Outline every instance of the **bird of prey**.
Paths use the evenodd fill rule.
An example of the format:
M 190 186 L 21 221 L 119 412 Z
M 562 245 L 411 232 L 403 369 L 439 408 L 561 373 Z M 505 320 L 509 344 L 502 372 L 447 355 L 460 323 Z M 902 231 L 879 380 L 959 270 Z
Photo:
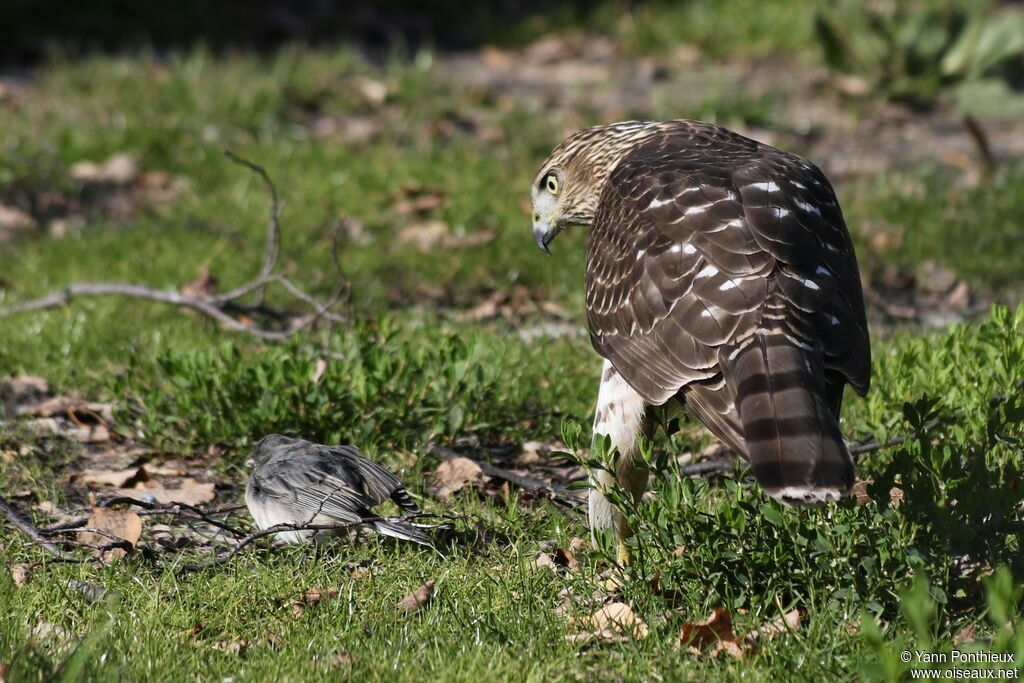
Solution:
M 369 509 L 391 498 L 405 514 L 421 514 L 420 508 L 410 497 L 401 481 L 393 474 L 381 466 L 362 457 L 355 447 L 346 445 L 328 446 L 275 434 L 264 438 L 257 444 L 253 457 L 246 463 L 253 468 L 246 492 L 246 504 L 258 526 L 265 529 L 281 524 L 299 525 L 356 523 L 374 516 Z M 370 525 L 379 533 L 428 546 L 433 545 L 430 539 L 421 529 L 402 519 L 374 520 Z M 316 533 L 313 529 L 280 532 L 277 537 L 287 543 L 307 543 Z
M 531 187 L 534 239 L 543 251 L 566 226 L 589 226 L 585 275 L 587 318 L 592 344 L 604 361 L 593 432 L 607 435 L 619 456 L 613 472 L 593 472 L 588 516 L 592 529 L 615 527 L 623 556 L 628 528 L 600 490 L 615 478 L 635 498 L 646 488 L 647 472 L 632 465 L 638 433 L 647 433 L 674 408 L 683 408 L 750 464 L 756 479 L 767 494 L 786 504 L 809 504 L 837 499 L 851 489 L 855 471 L 838 423 L 846 383 L 862 395 L 870 388 L 870 350 L 861 283 L 852 243 L 833 189 L 821 170 L 803 159 L 714 125 L 688 120 L 660 122 L 631 121 L 588 128 L 569 137 L 544 162 Z

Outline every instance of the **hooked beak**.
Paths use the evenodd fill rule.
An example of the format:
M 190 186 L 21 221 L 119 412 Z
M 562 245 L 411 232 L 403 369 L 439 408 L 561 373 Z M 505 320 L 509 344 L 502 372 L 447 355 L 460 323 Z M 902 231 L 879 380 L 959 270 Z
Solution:
M 254 458 L 250 458 L 244 463 L 246 467 L 251 468 L 255 466 L 255 462 Z
M 536 244 L 544 253 L 549 254 L 551 253 L 547 245 L 553 240 L 557 233 L 557 229 L 552 228 L 549 221 L 538 221 L 533 223 L 533 233 Z

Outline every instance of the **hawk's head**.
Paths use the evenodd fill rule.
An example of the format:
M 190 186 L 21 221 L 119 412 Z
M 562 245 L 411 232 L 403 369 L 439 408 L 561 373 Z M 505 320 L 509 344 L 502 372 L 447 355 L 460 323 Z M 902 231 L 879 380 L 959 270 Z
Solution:
M 561 230 L 571 225 L 592 225 L 605 182 L 613 168 L 636 143 L 647 135 L 654 122 L 627 121 L 584 129 L 567 138 L 550 155 L 535 178 L 531 190 L 533 213 L 533 233 L 538 246 L 547 253 L 547 246 Z

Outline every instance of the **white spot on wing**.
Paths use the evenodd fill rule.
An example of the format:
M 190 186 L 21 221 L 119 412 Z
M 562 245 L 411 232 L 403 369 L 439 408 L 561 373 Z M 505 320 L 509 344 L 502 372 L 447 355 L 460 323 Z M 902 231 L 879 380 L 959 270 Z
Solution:
M 771 497 L 784 504 L 798 506 L 819 504 L 825 502 L 839 500 L 847 491 L 835 488 L 815 488 L 799 486 L 788 486 L 774 492 L 768 492 Z
M 719 272 L 717 268 L 712 265 L 707 265 L 697 274 L 696 278 L 703 278 L 710 277 L 715 275 Z
M 731 280 L 726 280 L 719 288 L 720 291 L 727 291 L 737 287 L 737 285 Z
M 804 279 L 803 282 L 804 286 L 808 288 L 816 291 L 820 289 L 819 285 L 811 279 Z
M 656 209 L 661 207 L 673 201 L 671 198 L 666 200 L 656 199 L 651 201 L 647 208 L 650 209 Z
M 668 250 L 672 253 L 679 253 L 682 249 L 681 245 L 679 244 L 675 244 Z
M 820 215 L 819 209 L 815 206 L 811 204 L 803 202 L 796 201 L 796 205 L 802 210 L 806 212 L 815 214 Z
M 640 249 L 636 254 L 636 259 L 639 260 L 644 257 L 645 253 L 645 249 Z
M 683 246 L 683 253 L 690 255 L 696 253 L 696 248 L 691 244 L 688 243 Z
M 779 189 L 778 185 L 772 181 L 755 183 L 749 187 L 762 190 L 769 193 L 777 192 Z

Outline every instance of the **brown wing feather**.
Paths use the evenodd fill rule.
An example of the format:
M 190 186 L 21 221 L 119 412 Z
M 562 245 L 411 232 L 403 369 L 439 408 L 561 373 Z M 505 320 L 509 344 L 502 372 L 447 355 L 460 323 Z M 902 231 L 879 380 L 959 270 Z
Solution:
M 662 404 L 677 394 L 723 441 L 747 451 L 735 396 L 737 378 L 722 376 L 722 358 L 740 351 L 759 332 L 779 333 L 798 347 L 820 352 L 819 368 L 828 388 L 823 401 L 838 413 L 844 381 L 863 394 L 869 387 L 870 353 L 861 286 L 852 245 L 833 190 L 819 170 L 802 159 L 709 124 L 675 120 L 661 125 L 661 131 L 636 147 L 613 170 L 603 192 L 588 243 L 586 277 L 588 321 L 595 350 L 610 361 L 628 383 L 651 404 Z M 760 365 L 770 373 L 775 359 Z M 807 401 L 817 412 L 819 402 Z

